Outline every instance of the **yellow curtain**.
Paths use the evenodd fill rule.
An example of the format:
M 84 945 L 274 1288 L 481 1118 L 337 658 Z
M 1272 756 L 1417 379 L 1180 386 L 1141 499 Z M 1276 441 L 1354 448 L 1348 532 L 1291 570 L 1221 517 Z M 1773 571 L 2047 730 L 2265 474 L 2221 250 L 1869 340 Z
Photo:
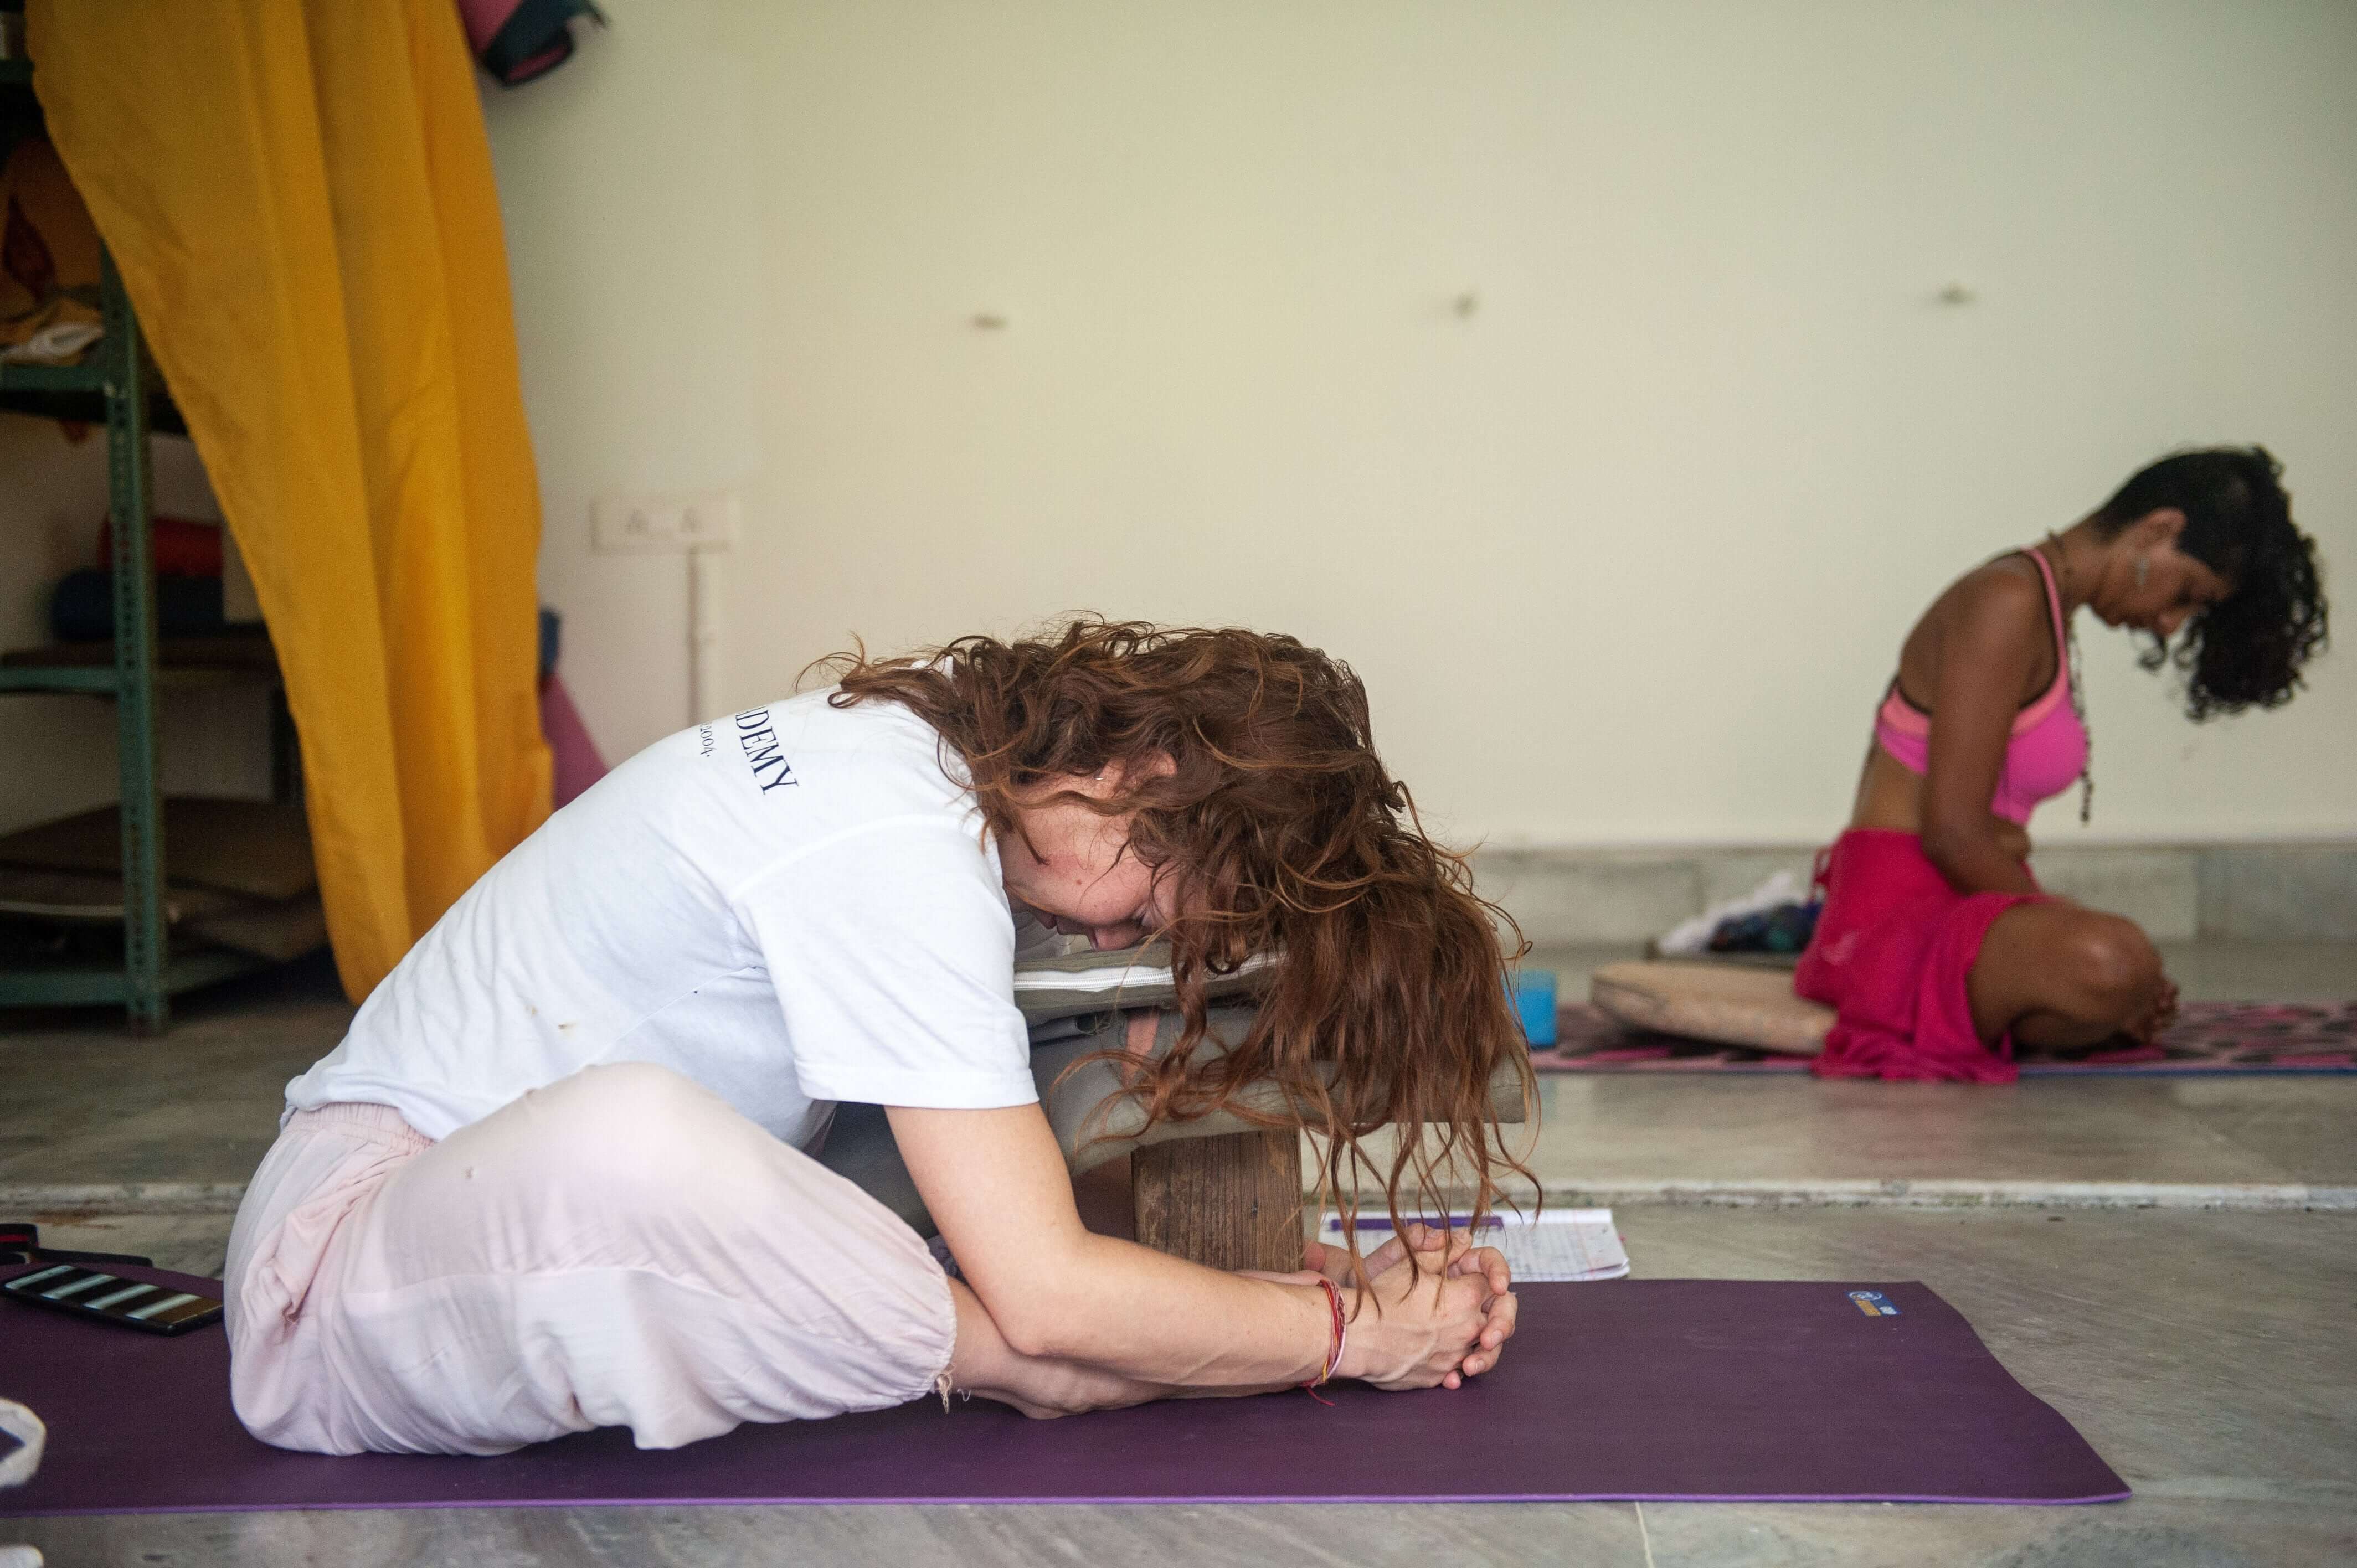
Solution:
M 503 242 L 473 68 L 450 0 L 32 0 L 27 45 L 52 137 L 111 249 L 255 583 L 301 739 L 314 844 L 332 939 L 347 990 L 363 996 L 452 901 L 548 813 L 551 771 L 535 707 L 537 489 L 519 384 Z

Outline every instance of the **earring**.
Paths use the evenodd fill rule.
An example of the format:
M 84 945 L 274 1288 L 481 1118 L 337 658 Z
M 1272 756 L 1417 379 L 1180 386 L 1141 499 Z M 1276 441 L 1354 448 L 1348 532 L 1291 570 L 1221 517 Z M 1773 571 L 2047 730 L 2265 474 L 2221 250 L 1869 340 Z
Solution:
M 2147 586 L 2149 571 L 2149 555 L 2139 555 L 2136 564 L 2135 578 L 2136 586 L 2140 591 Z

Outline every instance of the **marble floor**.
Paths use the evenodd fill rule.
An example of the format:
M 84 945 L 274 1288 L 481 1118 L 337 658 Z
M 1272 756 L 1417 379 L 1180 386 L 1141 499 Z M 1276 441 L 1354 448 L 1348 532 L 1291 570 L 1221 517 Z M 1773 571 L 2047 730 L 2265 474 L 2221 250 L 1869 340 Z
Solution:
M 2137 1489 L 2130 1503 L 2083 1509 L 1813 1505 L 1568 1505 L 547 1509 L 151 1516 L 0 1522 L 0 1541 L 30 1541 L 59 1564 L 908 1563 L 1394 1563 L 2207 1564 L 2357 1562 L 2357 1079 L 2046 1079 L 1999 1090 L 1791 1081 L 1550 1079 L 1533 1165 L 1550 1192 L 1611 1200 L 1639 1275 L 1921 1278 L 1963 1311 L 2009 1369 L 2071 1419 Z M 0 1214 L 34 1214 L 58 1243 L 139 1251 L 196 1272 L 217 1268 L 236 1193 L 273 1133 L 280 1085 L 334 1041 L 349 1013 L 320 969 L 193 1000 L 167 1040 L 129 1041 L 95 1015 L 0 1015 Z M 2190 995 L 2325 999 L 2357 995 L 2357 944 L 2194 945 L 2169 956 Z M 1587 968 L 1616 954 L 1581 950 L 1539 955 L 1578 994 Z

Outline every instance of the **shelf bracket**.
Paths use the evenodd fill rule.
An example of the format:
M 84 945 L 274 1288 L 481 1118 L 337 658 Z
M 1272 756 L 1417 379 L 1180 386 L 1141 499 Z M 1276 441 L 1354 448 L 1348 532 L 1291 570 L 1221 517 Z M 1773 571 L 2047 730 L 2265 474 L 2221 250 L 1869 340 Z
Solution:
M 104 336 L 101 343 L 107 428 L 124 888 L 124 991 L 129 1024 L 136 1034 L 159 1034 L 168 1023 L 169 1000 L 165 977 L 169 957 L 164 892 L 164 854 L 156 679 L 157 624 L 150 540 L 149 410 L 140 328 L 110 253 L 102 253 Z

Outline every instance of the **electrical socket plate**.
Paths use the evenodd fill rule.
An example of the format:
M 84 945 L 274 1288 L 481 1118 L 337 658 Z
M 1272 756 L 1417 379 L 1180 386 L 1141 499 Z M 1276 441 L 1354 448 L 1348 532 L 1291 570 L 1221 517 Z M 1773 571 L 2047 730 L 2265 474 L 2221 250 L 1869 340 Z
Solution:
M 724 550 L 736 541 L 740 504 L 733 491 L 704 491 L 650 496 L 598 498 L 592 506 L 593 549 L 596 553 L 663 553 Z

